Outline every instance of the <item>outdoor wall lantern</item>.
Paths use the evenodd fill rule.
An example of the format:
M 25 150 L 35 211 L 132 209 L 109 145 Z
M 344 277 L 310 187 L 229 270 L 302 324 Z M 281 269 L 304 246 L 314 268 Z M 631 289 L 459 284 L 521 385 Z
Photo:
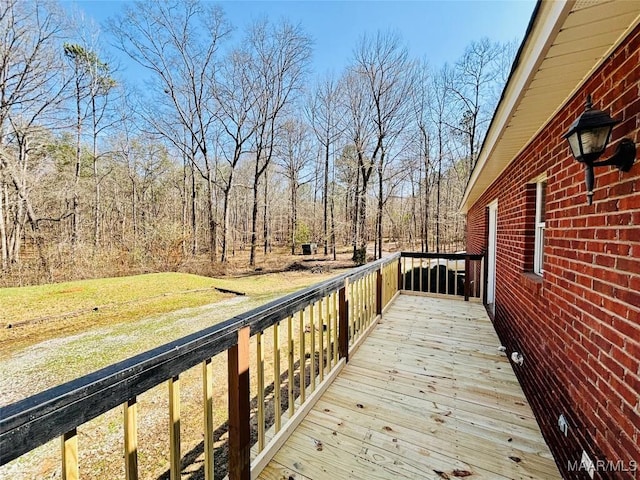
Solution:
M 615 166 L 623 172 L 628 172 L 634 163 L 636 155 L 636 146 L 630 138 L 623 138 L 619 143 L 613 156 L 607 160 L 596 161 L 606 149 L 613 126 L 621 122 L 612 118 L 605 112 L 592 108 L 591 95 L 587 95 L 585 110 L 571 126 L 568 133 L 563 136 L 568 140 L 574 158 L 585 165 L 585 177 L 588 205 L 592 204 L 594 181 L 594 167 L 605 166 Z

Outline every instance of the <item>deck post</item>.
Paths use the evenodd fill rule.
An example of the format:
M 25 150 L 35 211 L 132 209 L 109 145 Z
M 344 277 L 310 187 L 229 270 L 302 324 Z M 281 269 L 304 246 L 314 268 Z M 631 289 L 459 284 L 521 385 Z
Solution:
M 78 441 L 77 430 L 74 429 L 61 436 L 62 469 L 62 480 L 79 480 L 78 453 Z
M 251 476 L 250 461 L 250 409 L 249 386 L 249 347 L 250 327 L 247 326 L 239 330 L 237 344 L 228 350 L 228 374 L 229 424 L 229 447 L 228 468 L 230 480 L 250 480 Z
M 403 281 L 402 263 L 402 259 L 401 255 L 398 259 L 397 266 L 397 287 L 394 291 L 398 291 L 402 289 Z M 413 283 L 412 284 L 412 290 L 415 290 Z M 412 276 L 413 274 L 413 269 L 412 271 Z
M 349 360 L 349 329 L 348 306 L 348 300 L 347 291 L 349 287 L 348 279 L 345 279 L 344 287 L 340 289 L 338 294 L 339 306 L 339 323 L 338 328 L 339 332 L 339 342 L 338 349 L 340 358 L 345 358 L 347 363 Z
M 137 401 L 135 396 L 124 403 L 124 443 L 125 465 L 125 475 L 126 480 L 138 480 L 138 458 L 137 453 L 138 449 L 137 438 Z
M 382 269 L 385 267 L 380 267 L 376 272 L 376 314 L 381 316 L 383 308 L 383 297 L 382 299 L 383 291 L 383 278 Z
M 464 293 L 464 297 L 465 301 L 469 301 L 470 291 L 470 284 L 471 280 L 470 277 L 471 272 L 470 265 L 471 259 L 469 255 L 465 255 L 465 276 Z

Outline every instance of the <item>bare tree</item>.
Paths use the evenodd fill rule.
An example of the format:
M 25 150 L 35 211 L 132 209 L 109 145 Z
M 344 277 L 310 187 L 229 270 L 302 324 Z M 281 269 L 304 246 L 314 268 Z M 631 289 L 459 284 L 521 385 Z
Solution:
M 221 80 L 216 92 L 216 99 L 218 107 L 216 115 L 224 133 L 221 137 L 221 154 L 226 163 L 221 167 L 220 182 L 223 195 L 223 232 L 221 261 L 226 262 L 228 258 L 230 223 L 230 213 L 231 192 L 234 185 L 234 174 L 242 157 L 246 152 L 246 145 L 254 133 L 257 126 L 251 117 L 251 113 L 258 98 L 253 93 L 255 84 L 246 67 L 251 57 L 244 49 L 235 49 L 229 55 L 224 63 L 221 74 Z
M 345 77 L 345 97 L 347 116 L 346 133 L 354 147 L 357 167 L 357 175 L 355 180 L 354 193 L 352 233 L 353 253 L 353 260 L 358 264 L 364 264 L 366 260 L 366 251 L 368 239 L 366 229 L 366 212 L 367 208 L 366 199 L 369 182 L 375 164 L 369 154 L 370 146 L 375 136 L 373 121 L 373 105 L 369 102 L 367 86 L 364 77 L 352 68 Z
M 420 199 L 419 206 L 420 220 L 421 251 L 429 251 L 429 225 L 430 197 L 432 174 L 431 153 L 430 149 L 431 137 L 429 116 L 430 112 L 430 84 L 429 80 L 430 74 L 426 61 L 421 61 L 417 67 L 417 78 L 413 92 L 412 104 L 414 111 L 414 120 L 415 133 L 412 137 L 412 142 L 417 161 L 418 178 Z
M 454 122 L 449 122 L 448 125 L 454 133 L 462 137 L 465 148 L 463 166 L 465 182 L 469 179 L 480 147 L 480 143 L 492 114 L 494 105 L 490 102 L 493 87 L 502 73 L 498 67 L 503 50 L 502 45 L 492 42 L 485 37 L 478 41 L 473 41 L 465 50 L 464 54 L 456 63 L 451 74 L 448 87 L 457 106 L 457 114 L 454 118 Z
M 104 100 L 115 85 L 115 81 L 112 77 L 109 66 L 101 60 L 95 52 L 79 44 L 65 43 L 63 47 L 64 54 L 71 64 L 73 75 L 73 97 L 75 110 L 76 148 L 72 205 L 72 229 L 71 244 L 74 249 L 78 241 L 79 229 L 79 187 L 81 164 L 82 138 L 83 125 L 88 116 L 91 121 L 92 145 L 92 161 L 94 180 L 94 248 L 99 244 L 100 186 L 100 180 L 98 174 L 97 138 L 100 130 L 100 125 L 105 112 L 106 102 L 99 104 L 100 99 Z
M 260 179 L 267 169 L 272 159 L 279 122 L 287 106 L 291 104 L 302 87 L 311 52 L 311 40 L 302 32 L 301 28 L 284 21 L 277 24 L 261 21 L 253 25 L 247 40 L 251 54 L 251 61 L 247 67 L 253 79 L 254 91 L 253 117 L 256 125 L 254 136 L 255 168 L 254 174 L 250 258 L 249 265 L 255 265 L 255 254 L 257 239 L 258 190 Z
M 447 120 L 450 114 L 451 96 L 450 83 L 451 70 L 449 66 L 445 64 L 443 68 L 430 77 L 430 89 L 432 93 L 431 100 L 429 104 L 431 121 L 435 129 L 435 186 L 436 190 L 435 213 L 435 242 L 436 252 L 439 253 L 441 249 L 442 205 L 441 199 L 442 195 L 442 185 L 443 173 L 446 168 L 445 161 L 447 160 L 448 136 Z
M 208 210 L 210 237 L 210 253 L 213 260 L 216 255 L 217 222 L 214 205 L 214 175 L 217 169 L 216 158 L 212 155 L 214 139 L 214 97 L 219 44 L 231 30 L 219 8 L 195 0 L 181 1 L 174 0 L 167 2 L 139 1 L 109 24 L 118 41 L 118 46 L 134 60 L 154 74 L 156 91 L 164 92 L 166 101 L 160 102 L 171 108 L 180 127 L 178 135 L 169 136 L 176 145 L 181 145 L 187 155 L 193 152 L 176 139 L 183 139 L 182 130 L 188 131 L 187 146 L 191 142 L 196 145 L 204 167 L 200 169 L 196 158 L 190 159 L 207 182 Z
M 340 85 L 332 75 L 327 75 L 318 85 L 312 97 L 306 110 L 317 140 L 323 150 L 323 189 L 322 193 L 323 213 L 323 235 L 324 255 L 328 255 L 328 241 L 329 237 L 328 226 L 329 188 L 330 156 L 331 147 L 341 135 L 343 127 L 341 123 L 343 105 L 340 98 Z M 335 243 L 332 248 L 335 250 Z
M 415 78 L 414 65 L 409 57 L 407 48 L 402 44 L 399 35 L 390 32 L 384 33 L 379 32 L 374 36 L 363 36 L 355 51 L 355 67 L 358 74 L 363 77 L 367 97 L 373 108 L 372 119 L 375 130 L 375 139 L 370 156 L 371 163 L 375 164 L 378 181 L 376 226 L 378 258 L 382 256 L 382 219 L 384 202 L 383 175 L 390 150 L 407 123 L 412 90 Z
M 42 263 L 47 264 L 42 248 L 44 241 L 40 234 L 40 223 L 43 219 L 38 216 L 30 198 L 32 176 L 35 160 L 42 152 L 36 152 L 41 146 L 42 125 L 52 124 L 61 105 L 68 81 L 63 74 L 59 43 L 63 33 L 64 22 L 56 6 L 44 1 L 23 2 L 16 0 L 6 0 L 0 6 L 0 35 L 3 47 L 0 51 L 0 197 L 0 249 L 2 256 L 2 267 L 5 271 L 10 264 L 19 261 L 22 239 L 27 221 L 31 226 Z
M 295 255 L 297 233 L 298 231 L 298 202 L 299 190 L 302 184 L 306 183 L 310 178 L 309 171 L 305 177 L 304 170 L 311 164 L 312 148 L 309 130 L 307 126 L 299 120 L 293 119 L 285 121 L 282 130 L 282 140 L 281 144 L 277 149 L 277 162 L 289 184 L 290 210 L 290 231 L 291 253 Z

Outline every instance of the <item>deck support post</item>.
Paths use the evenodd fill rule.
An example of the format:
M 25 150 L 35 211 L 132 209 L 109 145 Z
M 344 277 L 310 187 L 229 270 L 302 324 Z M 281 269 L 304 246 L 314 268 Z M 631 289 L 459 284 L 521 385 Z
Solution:
M 402 269 L 402 259 L 401 255 L 398 259 L 397 266 L 397 282 L 396 287 L 394 292 L 402 289 L 403 274 Z M 412 284 L 412 290 L 415 290 L 413 283 Z M 413 269 L 412 271 L 412 276 L 413 274 Z
M 79 480 L 78 453 L 78 442 L 77 431 L 74 427 L 74 429 L 62 435 L 61 440 L 62 466 L 62 480 Z
M 228 468 L 230 480 L 250 480 L 251 476 L 250 453 L 250 427 L 249 362 L 249 347 L 250 327 L 246 326 L 239 330 L 237 344 L 228 350 L 228 383 L 229 427 L 229 447 Z
M 338 294 L 339 308 L 339 317 L 338 334 L 339 346 L 338 344 L 339 357 L 345 359 L 347 363 L 349 359 L 349 329 L 348 306 L 348 300 L 347 293 L 349 286 L 349 282 L 346 278 L 344 287 L 340 289 Z

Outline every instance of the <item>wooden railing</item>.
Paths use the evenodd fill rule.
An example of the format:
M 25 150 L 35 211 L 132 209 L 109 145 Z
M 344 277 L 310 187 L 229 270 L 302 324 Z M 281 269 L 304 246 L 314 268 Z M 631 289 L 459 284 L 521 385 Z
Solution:
M 60 457 L 63 479 L 80 478 L 78 428 L 118 406 L 122 408 L 124 459 L 126 479 L 138 479 L 138 416 L 137 399 L 143 393 L 165 382 L 168 386 L 169 406 L 169 473 L 171 479 L 179 479 L 181 466 L 180 389 L 181 375 L 201 364 L 204 443 L 204 473 L 207 480 L 214 479 L 214 414 L 213 389 L 227 388 L 228 392 L 228 473 L 230 479 L 248 479 L 257 475 L 335 377 L 398 290 L 399 254 L 394 254 L 330 280 L 289 295 L 209 328 L 7 406 L 0 408 L 0 466 L 57 437 L 61 438 Z M 212 359 L 227 352 L 227 385 L 213 385 Z M 250 374 L 254 377 L 257 408 L 253 419 L 251 411 Z M 252 463 L 252 419 L 255 426 Z M 268 416 L 265 412 L 267 403 L 273 406 Z
M 169 477 L 178 480 L 181 470 L 181 376 L 200 365 L 202 381 L 204 476 L 206 480 L 214 480 L 214 389 L 226 389 L 228 397 L 228 478 L 248 480 L 257 476 L 334 379 L 400 289 L 482 298 L 483 256 L 397 253 L 327 281 L 281 298 L 216 325 L 0 409 L 0 466 L 59 436 L 63 479 L 80 478 L 78 428 L 116 407 L 122 407 L 124 462 L 125 477 L 129 480 L 138 479 L 138 396 L 165 382 L 168 386 L 169 432 Z M 214 385 L 213 360 L 227 353 L 226 385 Z M 444 284 L 439 276 L 441 260 L 447 265 Z M 431 274 L 439 288 L 432 290 Z M 256 392 L 251 396 L 250 378 Z
M 401 279 L 400 286 L 401 290 L 434 294 L 464 296 L 465 300 L 474 299 L 484 302 L 485 271 L 484 254 L 472 254 L 460 253 L 456 254 L 438 253 L 403 252 L 401 258 Z

